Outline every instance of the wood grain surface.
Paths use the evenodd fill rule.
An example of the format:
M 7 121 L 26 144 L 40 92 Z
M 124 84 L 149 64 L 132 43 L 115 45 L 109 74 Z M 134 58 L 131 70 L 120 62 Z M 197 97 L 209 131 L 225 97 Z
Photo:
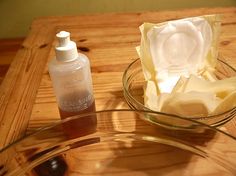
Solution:
M 140 37 L 139 26 L 144 22 L 160 23 L 164 21 L 193 16 L 217 13 L 223 14 L 222 25 L 222 30 L 220 40 L 220 52 L 227 57 L 227 61 L 236 68 L 236 8 L 231 8 L 214 8 L 210 9 L 206 8 L 175 11 L 128 13 L 116 14 L 118 13 L 76 16 L 56 17 L 45 17 L 34 20 L 32 24 L 30 32 L 18 51 L 1 85 L 0 90 L 0 148 L 12 142 L 21 137 L 26 133 L 55 121 L 59 120 L 59 115 L 56 102 L 47 68 L 47 64 L 54 55 L 55 35 L 58 31 L 65 30 L 71 32 L 71 37 L 77 44 L 79 51 L 85 54 L 89 57 L 91 64 L 94 92 L 97 110 L 128 108 L 123 98 L 122 85 L 122 75 L 129 63 L 138 57 L 134 48 L 140 43 Z M 223 128 L 227 131 L 236 136 L 236 122 L 233 120 Z

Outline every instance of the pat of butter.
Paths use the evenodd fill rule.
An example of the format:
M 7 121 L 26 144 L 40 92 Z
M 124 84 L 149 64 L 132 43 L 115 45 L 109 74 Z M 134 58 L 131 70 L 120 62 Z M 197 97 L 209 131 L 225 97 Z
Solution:
M 232 77 L 214 81 L 208 81 L 198 77 L 192 74 L 189 78 L 181 77 L 172 91 L 171 95 L 172 95 L 173 99 L 168 100 L 161 106 L 163 106 L 161 110 L 166 112 L 173 113 L 180 115 L 195 115 L 187 112 L 191 110 L 192 113 L 197 113 L 202 111 L 206 115 L 212 115 L 219 114 L 226 111 L 231 109 L 236 106 L 236 77 Z M 196 108 L 193 112 L 191 108 Z M 169 104 L 168 101 L 173 101 Z M 196 95 L 200 97 L 195 98 Z M 191 93 L 195 92 L 194 94 Z
M 225 112 L 231 109 L 236 106 L 236 90 L 232 92 L 224 98 L 222 102 L 217 106 L 212 114 L 219 114 L 223 112 Z
M 162 107 L 164 102 L 165 102 L 168 97 L 169 99 L 170 94 L 164 93 L 163 93 L 159 95 L 158 96 L 158 91 L 156 85 L 153 81 L 147 81 L 145 86 L 144 91 L 146 92 L 144 96 L 144 98 L 145 106 L 152 110 L 157 111 L 161 111 L 161 107 Z
M 182 93 L 169 94 L 169 98 L 166 99 L 162 106 L 161 111 L 162 112 L 183 116 L 189 117 L 193 117 L 206 116 L 212 113 L 219 104 L 221 101 L 219 98 L 215 97 L 214 93 L 208 92 L 199 92 L 191 91 L 193 92 L 184 93 L 180 92 Z
M 214 81 L 215 82 L 205 80 L 194 75 L 191 75 L 189 78 L 183 77 L 180 78 L 174 88 L 171 94 L 160 94 L 159 97 L 156 93 L 145 97 L 153 97 L 147 102 L 146 106 L 153 110 L 159 111 L 172 114 L 183 116 L 193 117 L 200 116 L 212 115 L 221 113 L 231 109 L 236 106 L 236 77 L 226 78 L 226 79 Z M 152 87 L 149 84 L 148 86 L 150 88 Z M 151 88 L 147 91 L 152 91 Z M 156 87 L 154 84 L 152 86 Z
M 204 92 L 208 91 L 213 93 L 218 97 L 222 99 L 223 99 L 236 90 L 236 77 L 225 78 L 225 79 L 213 81 L 208 81 L 200 78 L 194 75 L 192 75 L 187 79 L 184 80 L 181 86 L 177 84 L 175 85 L 178 86 L 174 88 L 175 92 L 181 92 L 185 93 L 193 91 Z
M 148 81 L 147 80 L 146 85 L 144 88 L 144 92 L 146 92 L 145 96 L 144 97 L 144 101 L 147 107 L 153 110 L 158 111 L 159 111 L 158 106 L 159 108 L 158 101 L 158 93 L 156 85 L 154 81 Z

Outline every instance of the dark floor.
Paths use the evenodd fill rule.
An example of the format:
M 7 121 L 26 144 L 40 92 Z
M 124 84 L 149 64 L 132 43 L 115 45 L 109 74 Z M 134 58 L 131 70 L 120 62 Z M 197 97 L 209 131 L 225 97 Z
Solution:
M 0 84 L 4 78 L 9 67 L 12 61 L 16 54 L 18 49 L 19 49 L 22 42 L 23 42 L 24 38 L 16 38 L 12 39 L 0 39 Z

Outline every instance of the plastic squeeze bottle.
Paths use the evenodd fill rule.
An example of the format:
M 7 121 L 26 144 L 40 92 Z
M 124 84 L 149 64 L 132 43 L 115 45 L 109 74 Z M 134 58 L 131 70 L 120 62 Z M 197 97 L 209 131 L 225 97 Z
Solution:
M 77 115 L 83 113 L 95 111 L 95 103 L 93 93 L 91 73 L 90 68 L 90 64 L 88 59 L 84 54 L 78 53 L 76 43 L 70 40 L 70 32 L 60 31 L 56 36 L 58 40 L 58 44 L 55 48 L 56 57 L 49 64 L 49 73 L 52 80 L 54 92 L 55 92 L 60 114 L 61 118 L 63 119 L 70 116 Z

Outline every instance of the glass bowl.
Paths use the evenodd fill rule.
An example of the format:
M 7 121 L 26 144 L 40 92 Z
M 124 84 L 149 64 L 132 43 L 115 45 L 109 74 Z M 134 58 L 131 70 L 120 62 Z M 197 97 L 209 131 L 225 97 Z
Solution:
M 124 95 L 125 98 L 127 103 L 131 109 L 137 110 L 154 111 L 150 109 L 144 105 L 144 97 L 143 99 L 144 91 L 143 87 L 145 84 L 145 79 L 142 70 L 141 63 L 140 59 L 136 59 L 128 66 L 124 73 L 122 78 Z M 230 110 L 222 113 L 220 114 L 210 116 L 192 117 L 184 117 L 186 118 L 202 122 L 212 126 L 219 126 L 224 124 L 236 116 L 236 107 L 235 107 Z M 215 74 L 218 79 L 223 79 L 229 77 L 236 76 L 236 70 L 228 64 L 222 59 L 218 59 L 218 62 L 217 62 Z M 156 119 L 152 119 L 153 123 L 165 123 L 165 119 L 163 118 L 161 122 Z M 159 113 L 164 115 L 167 116 L 174 117 L 178 115 L 159 112 Z M 173 121 L 172 125 L 177 126 L 174 121 Z
M 94 113 L 71 117 L 48 127 L 43 128 L 32 134 L 8 146 L 0 151 L 0 176 L 19 176 L 23 175 L 44 176 L 61 176 L 90 175 L 106 175 L 118 176 L 122 175 L 149 176 L 153 175 L 172 176 L 217 175 L 225 176 L 232 175 L 236 175 L 236 138 L 212 127 L 201 123 L 179 117 L 164 116 L 167 120 L 176 119 L 179 123 L 195 125 L 190 131 L 187 129 L 178 130 L 170 129 L 160 126 L 152 125 L 143 120 L 148 116 L 158 119 L 164 117 L 160 113 L 128 110 L 108 110 Z

